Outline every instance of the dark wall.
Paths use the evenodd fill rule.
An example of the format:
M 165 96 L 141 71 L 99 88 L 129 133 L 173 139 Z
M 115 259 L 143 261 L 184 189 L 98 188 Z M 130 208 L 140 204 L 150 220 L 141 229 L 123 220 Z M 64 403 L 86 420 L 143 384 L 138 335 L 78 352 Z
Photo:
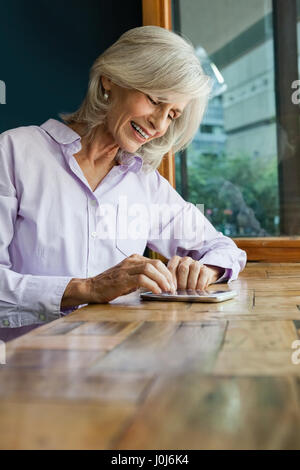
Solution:
M 89 70 L 94 60 L 124 32 L 134 27 L 142 26 L 142 0 L 134 0 L 0 0 L 0 79 L 6 83 L 6 104 L 0 104 L 0 133 L 8 129 L 31 124 L 39 125 L 50 117 L 58 119 L 58 112 L 73 112 L 80 104 L 87 90 Z

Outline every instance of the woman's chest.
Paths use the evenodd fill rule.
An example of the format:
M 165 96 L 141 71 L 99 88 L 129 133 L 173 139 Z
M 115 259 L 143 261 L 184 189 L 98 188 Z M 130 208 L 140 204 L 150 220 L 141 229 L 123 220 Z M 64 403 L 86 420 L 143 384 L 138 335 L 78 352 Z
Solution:
M 82 165 L 79 165 L 83 174 L 89 185 L 93 193 L 99 185 L 109 172 L 110 172 L 111 168 L 103 168 L 97 169 Z
M 22 264 L 17 268 L 21 271 L 24 266 L 34 266 L 35 271 L 43 275 L 55 272 L 61 260 L 69 273 L 80 272 L 82 267 L 86 266 L 86 276 L 120 262 L 126 256 L 135 253 L 143 254 L 146 245 L 148 232 L 143 201 L 146 195 L 143 187 L 137 184 L 137 181 L 117 174 L 104 185 L 100 185 L 92 194 L 87 185 L 87 181 L 92 191 L 106 175 L 105 173 L 94 175 L 88 171 L 86 175 L 86 183 L 77 171 L 63 172 L 61 168 L 56 168 L 54 173 L 48 166 L 48 172 L 40 173 L 34 184 L 23 183 L 15 228 L 14 245 L 21 256 Z M 12 246 L 12 259 L 18 259 L 14 254 Z
M 88 183 L 93 193 L 110 171 L 116 166 L 115 162 L 111 163 L 101 164 L 93 166 L 87 162 L 79 160 L 74 156 L 79 167 L 84 176 Z

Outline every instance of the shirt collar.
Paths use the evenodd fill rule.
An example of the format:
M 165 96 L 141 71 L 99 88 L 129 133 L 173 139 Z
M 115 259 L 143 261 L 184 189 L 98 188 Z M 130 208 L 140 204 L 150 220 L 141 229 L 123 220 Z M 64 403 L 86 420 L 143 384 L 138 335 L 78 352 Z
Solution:
M 68 126 L 61 122 L 55 119 L 49 119 L 40 126 L 44 130 L 58 143 L 64 145 L 73 143 L 76 141 L 80 142 L 81 138 L 79 134 L 74 131 Z M 131 154 L 127 152 L 123 151 L 118 155 L 117 159 L 120 164 L 120 168 L 127 169 L 132 171 L 136 173 L 140 170 L 143 164 L 143 160 L 140 156 Z
M 54 119 L 50 119 L 43 123 L 40 127 L 46 131 L 57 143 L 62 144 L 70 144 L 77 140 L 81 139 L 80 135 L 78 134 L 69 127 L 63 123 Z
M 131 154 L 127 152 L 123 151 L 118 155 L 117 160 L 120 164 L 121 168 L 124 167 L 125 170 L 127 168 L 136 173 L 139 172 L 143 164 L 143 160 L 141 156 Z

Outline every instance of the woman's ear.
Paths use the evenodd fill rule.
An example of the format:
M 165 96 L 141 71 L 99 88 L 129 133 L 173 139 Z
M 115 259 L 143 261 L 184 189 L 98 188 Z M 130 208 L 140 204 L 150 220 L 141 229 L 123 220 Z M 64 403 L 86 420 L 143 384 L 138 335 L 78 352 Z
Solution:
M 104 88 L 107 92 L 108 91 L 111 89 L 111 80 L 105 76 L 103 75 L 101 76 L 100 77 L 100 82 L 102 87 L 102 91 L 104 91 Z

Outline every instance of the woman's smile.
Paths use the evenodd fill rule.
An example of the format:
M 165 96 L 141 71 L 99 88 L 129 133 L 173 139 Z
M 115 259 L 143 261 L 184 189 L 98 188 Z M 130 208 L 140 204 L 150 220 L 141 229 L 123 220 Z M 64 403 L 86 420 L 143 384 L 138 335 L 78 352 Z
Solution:
M 147 141 L 145 140 L 148 140 L 149 136 L 135 126 L 138 126 L 132 121 L 131 120 L 130 125 L 132 130 L 133 136 L 134 134 L 135 139 L 143 143 Z M 145 137 L 146 135 L 148 136 L 146 137 Z M 141 134 L 143 133 L 144 135 Z

